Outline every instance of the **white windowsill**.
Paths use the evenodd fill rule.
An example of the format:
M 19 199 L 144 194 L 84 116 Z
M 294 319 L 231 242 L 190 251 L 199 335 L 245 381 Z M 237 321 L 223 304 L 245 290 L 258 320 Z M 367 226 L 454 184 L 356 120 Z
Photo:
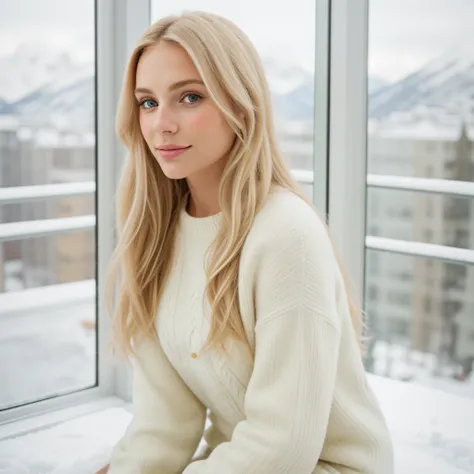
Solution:
M 1 444 L 10 439 L 33 433 L 70 420 L 95 413 L 98 413 L 111 408 L 122 408 L 129 405 L 121 399 L 116 397 L 101 397 L 96 400 L 81 403 L 74 406 L 60 409 L 49 412 L 36 415 L 0 425 L 0 456 L 2 453 Z
M 120 438 L 132 418 L 131 407 L 117 399 L 105 399 L 97 403 L 86 404 L 67 410 L 61 410 L 62 413 L 51 413 L 28 421 L 29 430 L 24 431 L 27 426 L 22 422 L 13 422 L 9 432 L 18 431 L 23 431 L 22 435 L 0 441 L 0 472 L 6 474 L 81 474 L 88 473 L 92 474 L 105 465 L 110 458 L 111 449 Z

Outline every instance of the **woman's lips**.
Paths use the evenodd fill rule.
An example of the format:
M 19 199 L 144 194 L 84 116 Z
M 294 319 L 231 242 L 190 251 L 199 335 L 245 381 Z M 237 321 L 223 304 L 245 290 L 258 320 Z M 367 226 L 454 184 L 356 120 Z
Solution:
M 163 159 L 170 159 L 175 158 L 179 156 L 192 147 L 190 146 L 186 147 L 170 148 L 163 149 L 165 148 L 159 148 L 157 149 L 160 155 Z

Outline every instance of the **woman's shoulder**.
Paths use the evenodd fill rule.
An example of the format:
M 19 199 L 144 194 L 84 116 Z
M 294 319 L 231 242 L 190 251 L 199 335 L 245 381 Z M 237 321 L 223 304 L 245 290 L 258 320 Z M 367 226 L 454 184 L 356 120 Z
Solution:
M 251 234 L 262 236 L 263 238 L 277 235 L 281 238 L 285 237 L 290 238 L 302 238 L 307 235 L 314 240 L 319 236 L 323 239 L 327 237 L 327 233 L 326 226 L 323 219 L 314 207 L 290 189 L 279 187 L 275 187 L 269 195 L 264 205 L 254 220 L 254 224 L 251 230 Z
M 314 207 L 293 191 L 285 188 L 277 187 L 271 193 L 255 219 L 247 239 L 246 245 L 252 247 L 257 253 L 272 251 L 288 252 L 290 248 L 295 250 L 304 247 L 308 249 L 316 247 L 323 251 L 329 251 L 332 247 L 324 220 L 318 213 Z

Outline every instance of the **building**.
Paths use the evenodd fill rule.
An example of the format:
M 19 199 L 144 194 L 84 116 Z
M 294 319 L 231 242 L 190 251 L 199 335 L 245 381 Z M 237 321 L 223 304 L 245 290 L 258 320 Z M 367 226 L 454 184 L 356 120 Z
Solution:
M 0 131 L 1 187 L 40 185 L 95 180 L 95 142 L 93 134 L 79 134 L 67 133 L 44 127 L 34 128 L 21 126 L 16 123 L 9 127 L 4 126 Z M 33 238 L 7 242 L 2 245 L 2 291 L 10 291 L 95 278 L 95 230 L 86 230 L 46 237 Z M 2 205 L 2 222 L 30 221 L 95 214 L 95 196 L 78 196 L 74 197 L 38 200 L 34 202 Z
M 471 266 L 449 263 L 434 259 L 409 257 L 380 252 L 367 251 L 366 306 L 376 340 L 409 348 L 413 352 L 436 355 L 436 361 L 431 368 L 435 374 L 441 371 L 443 365 L 464 365 L 464 372 L 471 369 L 474 352 L 474 270 Z M 474 181 L 474 161 L 473 132 L 464 125 L 435 126 L 431 123 L 408 123 L 386 122 L 370 128 L 368 160 L 369 173 L 389 175 Z M 474 248 L 474 218 L 472 199 L 435 195 L 427 193 L 377 189 L 371 189 L 368 194 L 367 219 L 367 233 L 370 235 L 464 248 Z

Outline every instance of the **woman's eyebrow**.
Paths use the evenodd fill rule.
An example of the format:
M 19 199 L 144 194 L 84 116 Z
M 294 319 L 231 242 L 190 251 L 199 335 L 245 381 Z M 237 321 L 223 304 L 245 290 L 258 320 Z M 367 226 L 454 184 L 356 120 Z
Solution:
M 182 87 L 185 86 L 192 84 L 198 84 L 204 86 L 204 84 L 202 80 L 198 79 L 187 79 L 185 80 L 179 81 L 169 86 L 168 90 L 173 91 Z M 136 95 L 138 93 L 153 94 L 153 92 L 149 89 L 145 87 L 137 87 L 135 90 Z

